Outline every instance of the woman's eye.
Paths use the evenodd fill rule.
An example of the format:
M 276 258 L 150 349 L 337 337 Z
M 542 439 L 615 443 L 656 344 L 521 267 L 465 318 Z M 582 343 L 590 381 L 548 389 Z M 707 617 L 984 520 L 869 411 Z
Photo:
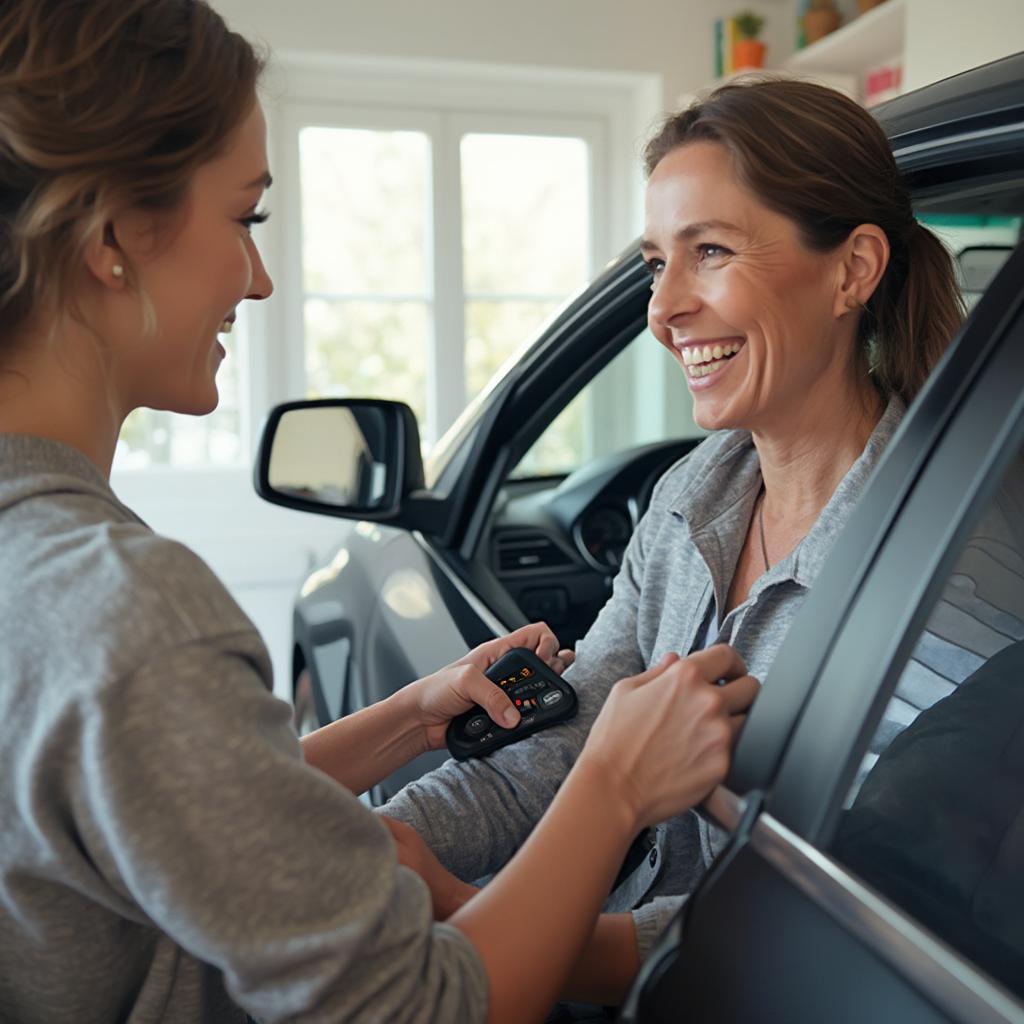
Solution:
M 645 269 L 652 277 L 656 277 L 664 268 L 664 261 L 659 259 L 652 259 L 643 260 Z
M 702 243 L 697 246 L 697 250 L 701 262 L 706 259 L 715 259 L 725 255 L 730 254 L 730 250 L 722 246 L 712 243 Z
M 247 231 L 251 231 L 252 227 L 266 222 L 270 215 L 269 211 L 256 211 L 240 219 L 240 223 L 245 227 Z

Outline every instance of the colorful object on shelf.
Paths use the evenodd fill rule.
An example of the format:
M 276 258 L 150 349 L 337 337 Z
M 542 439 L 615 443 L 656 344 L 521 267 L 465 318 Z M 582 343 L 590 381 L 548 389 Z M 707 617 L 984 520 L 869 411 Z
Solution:
M 758 38 L 764 24 L 764 19 L 753 12 L 748 10 L 741 13 L 730 19 L 734 24 L 737 37 L 733 45 L 733 70 L 763 68 L 766 46 Z
M 901 61 L 879 65 L 867 71 L 864 77 L 864 106 L 870 107 L 896 97 L 902 93 L 902 74 L 903 70 Z
M 717 79 L 727 77 L 735 71 L 734 57 L 734 46 L 738 36 L 735 22 L 735 18 L 720 18 L 715 21 L 714 35 L 715 43 L 715 71 Z
M 841 16 L 831 0 L 811 0 L 809 8 L 803 13 L 802 20 L 805 41 L 806 45 L 810 45 L 834 31 L 839 25 Z
M 714 69 L 716 78 L 726 78 L 740 70 L 763 67 L 766 47 L 756 38 L 763 26 L 765 20 L 751 11 L 745 11 L 735 17 L 716 19 L 714 23 Z

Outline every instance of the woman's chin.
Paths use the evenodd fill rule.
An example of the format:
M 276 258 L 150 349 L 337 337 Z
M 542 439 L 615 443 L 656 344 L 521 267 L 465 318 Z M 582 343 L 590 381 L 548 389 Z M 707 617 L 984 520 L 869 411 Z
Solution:
M 165 406 L 169 411 L 184 415 L 197 416 L 203 416 L 212 413 L 219 406 L 219 392 L 214 384 L 208 391 L 183 397 L 178 401 Z
M 706 431 L 713 431 L 733 428 L 738 426 L 728 414 L 728 410 L 722 407 L 722 403 L 695 399 L 692 412 L 693 419 L 697 426 Z

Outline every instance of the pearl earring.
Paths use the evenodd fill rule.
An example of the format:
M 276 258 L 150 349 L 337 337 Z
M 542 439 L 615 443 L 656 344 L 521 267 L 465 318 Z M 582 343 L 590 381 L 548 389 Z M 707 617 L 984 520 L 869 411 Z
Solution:
M 114 264 L 111 268 L 112 275 L 116 278 L 123 278 L 124 274 L 124 267 L 119 264 Z
M 846 309 L 854 310 L 863 305 L 856 297 L 851 295 L 846 297 L 845 302 Z

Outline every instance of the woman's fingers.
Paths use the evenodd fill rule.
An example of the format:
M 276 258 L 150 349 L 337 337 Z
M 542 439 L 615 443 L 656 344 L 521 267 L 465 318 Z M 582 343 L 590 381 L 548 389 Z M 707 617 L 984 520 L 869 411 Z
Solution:
M 472 650 L 460 663 L 472 664 L 484 671 L 505 654 L 516 648 L 526 648 L 532 651 L 556 672 L 564 672 L 576 657 L 570 649 L 560 649 L 559 642 L 554 632 L 543 621 L 526 625 L 505 636 L 482 644 Z
M 486 677 L 480 676 L 483 686 L 474 689 L 477 695 L 472 699 L 486 710 L 490 718 L 497 724 L 505 728 L 511 728 L 518 724 L 521 716 L 505 692 Z
M 609 792 L 617 794 L 644 825 L 654 823 L 695 804 L 725 778 L 735 740 L 760 687 L 736 652 L 722 644 L 682 659 L 672 653 L 646 672 L 617 683 L 594 725 L 584 752 L 611 777 Z
M 760 691 L 760 684 L 757 679 L 749 675 L 744 675 L 721 686 L 721 695 L 725 709 L 733 716 L 745 715 Z
M 746 675 L 747 667 L 743 659 L 735 649 L 725 644 L 717 644 L 690 655 L 686 661 L 700 672 L 708 682 L 728 681 Z
M 478 667 L 471 665 L 459 666 L 451 685 L 453 690 L 465 703 L 463 707 L 452 709 L 452 717 L 468 709 L 475 704 L 480 705 L 494 722 L 506 728 L 514 727 L 520 720 L 520 714 L 504 691 L 485 676 Z

